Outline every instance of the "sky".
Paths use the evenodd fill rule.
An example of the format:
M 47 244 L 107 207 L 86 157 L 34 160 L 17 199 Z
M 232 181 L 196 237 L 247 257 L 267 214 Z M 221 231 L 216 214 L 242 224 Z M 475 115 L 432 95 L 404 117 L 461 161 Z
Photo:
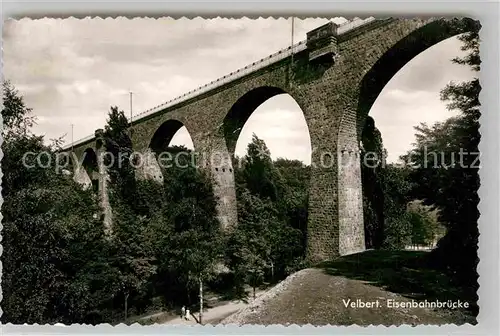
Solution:
M 33 131 L 51 140 L 65 135 L 66 143 L 71 143 L 71 124 L 75 125 L 73 131 L 74 140 L 93 134 L 95 129 L 102 128 L 110 106 L 117 106 L 129 115 L 129 92 L 133 91 L 133 110 L 135 114 L 151 108 L 289 46 L 291 42 L 291 19 L 191 19 L 99 19 L 69 19 L 10 20 L 5 22 L 3 36 L 4 78 L 10 80 L 19 91 L 38 120 Z M 473 78 L 473 73 L 465 66 L 454 64 L 449 60 L 462 54 L 460 42 L 455 38 L 450 38 L 421 53 L 395 75 L 380 94 L 370 111 L 380 132 L 389 155 L 388 161 L 393 162 L 410 148 L 414 138 L 413 127 L 422 122 L 430 124 L 454 115 L 439 98 L 439 92 L 450 81 L 464 81 Z M 306 121 L 300 108 L 290 95 L 284 94 L 269 99 L 256 109 L 243 128 L 236 147 L 236 155 L 243 156 L 253 133 L 266 142 L 274 158 L 282 157 L 310 163 L 311 147 Z M 345 22 L 344 18 L 294 20 L 294 42 L 304 40 L 307 32 L 331 20 L 337 23 Z M 186 129 L 182 128 L 173 138 L 171 144 L 184 145 L 192 149 L 192 142 Z

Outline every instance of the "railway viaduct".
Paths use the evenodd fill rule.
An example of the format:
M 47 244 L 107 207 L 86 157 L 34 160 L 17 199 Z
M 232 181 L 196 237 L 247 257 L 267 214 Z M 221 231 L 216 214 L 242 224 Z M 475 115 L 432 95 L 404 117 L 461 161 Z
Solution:
M 313 150 L 311 160 L 312 169 L 309 190 L 309 212 L 307 234 L 307 253 L 310 260 L 319 261 L 365 250 L 364 237 L 361 174 L 359 154 L 360 134 L 370 108 L 385 85 L 404 65 L 421 52 L 443 40 L 470 30 L 477 22 L 470 19 L 449 19 L 437 18 L 415 19 L 353 19 L 340 26 L 331 22 L 307 33 L 307 39 L 190 92 L 135 116 L 131 121 L 131 135 L 134 151 L 142 153 L 149 159 L 137 172 L 142 177 L 163 180 L 155 157 L 167 146 L 178 129 L 185 125 L 191 136 L 195 151 L 213 159 L 206 162 L 205 168 L 210 170 L 215 181 L 214 191 L 218 199 L 218 210 L 221 226 L 226 227 L 237 224 L 237 212 L 234 179 L 231 160 L 240 130 L 253 111 L 262 103 L 273 96 L 284 93 L 290 94 L 302 109 L 308 126 Z M 84 184 L 93 180 L 98 187 L 104 211 L 105 225 L 111 226 L 111 211 L 107 197 L 107 181 L 102 163 L 102 130 L 97 130 L 94 135 L 78 141 L 65 147 L 66 152 L 72 148 L 77 157 L 82 158 L 85 152 L 84 167 L 75 167 L 74 179 Z

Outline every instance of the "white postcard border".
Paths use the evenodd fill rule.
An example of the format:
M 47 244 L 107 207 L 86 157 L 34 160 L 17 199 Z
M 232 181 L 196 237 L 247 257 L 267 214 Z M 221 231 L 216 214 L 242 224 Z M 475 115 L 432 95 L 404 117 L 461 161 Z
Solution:
M 466 325 L 424 326 L 411 327 L 407 325 L 396 327 L 372 326 L 368 327 L 352 326 L 347 327 L 329 326 L 324 327 L 304 326 L 229 326 L 141 326 L 137 324 L 132 326 L 119 325 L 115 327 L 108 325 L 91 326 L 75 325 L 68 327 L 57 327 L 45 325 L 0 325 L 3 335 L 75 335 L 79 334 L 104 335 L 112 334 L 129 335 L 182 335 L 186 334 L 201 335 L 225 334 L 254 335 L 280 335 L 284 334 L 309 335 L 354 334 L 358 335 L 379 334 L 404 335 L 499 335 L 499 279 L 499 237 L 500 143 L 499 69 L 500 59 L 499 3 L 492 1 L 383 1 L 359 1 L 353 0 L 340 2 L 301 2 L 277 1 L 272 3 L 259 1 L 251 2 L 199 2 L 195 3 L 153 2 L 126 2 L 118 1 L 96 2 L 30 1 L 4 2 L 1 9 L 4 22 L 6 18 L 79 17 L 94 16 L 109 17 L 125 16 L 130 17 L 160 17 L 164 16 L 181 17 L 209 17 L 224 16 L 237 18 L 244 16 L 252 17 L 267 16 L 279 17 L 293 15 L 297 17 L 370 16 L 466 16 L 480 20 L 482 27 L 480 34 L 482 40 L 481 47 L 482 67 L 480 77 L 482 88 L 480 99 L 482 105 L 481 128 L 481 166 L 480 173 L 481 185 L 479 192 L 480 199 L 479 240 L 479 304 L 480 308 L 477 326 Z

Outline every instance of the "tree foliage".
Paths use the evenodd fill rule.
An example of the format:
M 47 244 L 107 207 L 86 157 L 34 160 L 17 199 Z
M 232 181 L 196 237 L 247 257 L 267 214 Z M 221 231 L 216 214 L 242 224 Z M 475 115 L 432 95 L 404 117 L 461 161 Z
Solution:
M 299 267 L 304 254 L 306 226 L 307 222 L 307 203 L 308 169 L 301 162 L 282 159 L 273 162 L 266 144 L 254 134 L 251 142 L 248 146 L 246 155 L 242 160 L 243 164 L 240 169 L 235 169 L 237 185 L 238 211 L 238 226 L 230 232 L 227 242 L 227 262 L 235 273 L 237 278 L 249 284 L 254 288 L 266 280 L 275 280 L 280 278 Z
M 167 224 L 172 228 L 163 235 L 158 236 L 157 252 L 161 270 L 175 275 L 185 286 L 183 292 L 188 294 L 196 288 L 200 278 L 204 281 L 213 278 L 217 271 L 217 266 L 222 260 L 222 240 L 220 223 L 217 217 L 216 207 L 217 201 L 213 193 L 211 177 L 208 172 L 198 169 L 193 163 L 195 154 L 184 148 L 175 148 L 171 151 L 183 152 L 188 154 L 183 163 L 164 169 L 163 174 L 164 178 L 163 205 L 160 211 L 167 218 Z
M 19 138 L 20 137 L 25 137 L 30 134 L 31 134 L 30 129 L 35 123 L 36 119 L 32 114 L 32 109 L 26 106 L 23 98 L 10 81 L 5 81 L 2 83 L 3 99 L 3 107 L 2 111 L 3 125 L 3 136 L 5 141 L 11 137 Z
M 122 111 L 112 107 L 104 136 L 105 149 L 121 161 L 107 162 L 111 183 L 111 201 L 113 209 L 113 232 L 105 236 L 102 219 L 95 215 L 100 212 L 98 197 L 92 190 L 84 190 L 68 176 L 54 169 L 57 147 L 44 145 L 43 138 L 31 134 L 28 125 L 30 111 L 12 87 L 7 85 L 6 105 L 2 113 L 6 118 L 7 125 L 3 147 L 3 193 L 5 200 L 2 209 L 4 231 L 3 270 L 2 288 L 4 296 L 2 321 L 16 323 L 98 323 L 119 321 L 126 317 L 128 308 L 135 313 L 143 311 L 155 296 L 162 295 L 168 303 L 186 303 L 186 295 L 192 291 L 194 279 L 209 278 L 214 272 L 222 247 L 211 182 L 205 173 L 193 167 L 186 169 L 176 167 L 164 172 L 167 182 L 162 186 L 153 181 L 136 181 L 130 162 L 131 145 L 127 121 Z M 24 165 L 22 159 L 26 152 L 33 152 Z M 37 163 L 36 156 L 43 152 L 41 164 Z
M 2 286 L 4 297 L 2 304 L 3 309 L 2 322 L 31 323 L 76 322 L 85 321 L 91 309 L 99 305 L 114 292 L 110 289 L 100 285 L 101 273 L 107 266 L 101 255 L 105 253 L 102 236 L 102 224 L 93 217 L 97 210 L 97 205 L 91 192 L 81 190 L 75 182 L 55 169 L 56 155 L 55 148 L 44 145 L 43 138 L 32 134 L 29 129 L 33 124 L 34 119 L 30 114 L 31 110 L 25 106 L 22 98 L 9 82 L 4 84 L 4 108 L 1 112 L 5 122 L 2 167 L 3 173 L 2 188 L 4 199 L 2 207 L 3 223 L 3 271 Z M 42 159 L 37 163 L 36 156 Z M 33 155 L 25 156 L 30 151 Z
M 374 119 L 368 116 L 362 134 L 361 170 L 363 191 L 363 209 L 365 229 L 365 244 L 367 248 L 381 248 L 384 240 L 384 225 L 385 221 L 384 214 L 384 196 L 381 181 L 382 171 L 385 166 L 385 152 L 380 131 L 376 128 Z
M 135 171 L 131 156 L 133 151 L 129 125 L 128 121 L 123 111 L 119 111 L 117 107 L 111 107 L 108 117 L 108 122 L 105 126 L 104 135 L 106 151 L 111 155 L 105 156 L 107 169 L 110 179 L 110 184 L 111 188 L 110 197 L 112 203 L 120 202 L 138 212 L 144 206 L 137 197 L 137 188 L 135 175 Z
M 383 249 L 403 249 L 410 240 L 411 230 L 409 219 L 406 208 L 407 204 L 410 199 L 409 193 L 411 186 L 408 176 L 408 170 L 393 164 L 387 164 L 385 160 L 387 153 L 383 146 L 381 135 L 372 118 L 368 116 L 362 135 L 361 171 L 362 175 L 364 220 L 365 224 L 365 242 L 367 248 Z
M 432 126 L 422 125 L 417 128 L 417 142 L 405 159 L 418 168 L 412 173 L 412 179 L 417 182 L 413 192 L 416 197 L 424 200 L 424 204 L 429 205 L 439 210 L 438 220 L 446 227 L 447 234 L 438 242 L 438 248 L 433 252 L 431 260 L 434 265 L 445 270 L 461 283 L 477 288 L 477 275 L 475 271 L 477 264 L 478 222 L 479 212 L 477 207 L 479 200 L 477 193 L 480 184 L 478 172 L 479 164 L 478 147 L 480 138 L 479 129 L 479 120 L 480 112 L 479 93 L 481 89 L 478 78 L 469 81 L 461 83 L 450 83 L 441 91 L 441 99 L 448 102 L 448 109 L 460 112 L 457 116 Z M 480 69 L 478 26 L 470 32 L 457 37 L 463 42 L 463 50 L 468 51 L 468 55 L 462 58 L 455 58 L 453 62 L 469 66 L 476 72 Z
M 432 211 L 431 207 L 423 205 L 418 201 L 416 202 L 411 202 L 408 207 L 408 211 L 410 216 L 410 220 L 412 231 L 411 241 L 412 245 L 421 246 L 430 246 L 436 242 L 436 240 L 444 235 L 444 227 L 438 222 L 437 215 L 437 211 Z

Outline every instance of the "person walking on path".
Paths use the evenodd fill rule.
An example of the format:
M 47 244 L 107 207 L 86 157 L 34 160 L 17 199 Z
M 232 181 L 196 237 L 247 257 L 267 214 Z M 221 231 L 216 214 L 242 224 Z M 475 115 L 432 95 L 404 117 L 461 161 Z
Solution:
M 188 309 L 186 309 L 185 315 L 185 319 L 188 320 L 190 320 L 190 310 Z
M 181 311 L 181 319 L 182 319 L 184 318 L 186 314 L 186 310 L 185 306 L 182 306 Z

